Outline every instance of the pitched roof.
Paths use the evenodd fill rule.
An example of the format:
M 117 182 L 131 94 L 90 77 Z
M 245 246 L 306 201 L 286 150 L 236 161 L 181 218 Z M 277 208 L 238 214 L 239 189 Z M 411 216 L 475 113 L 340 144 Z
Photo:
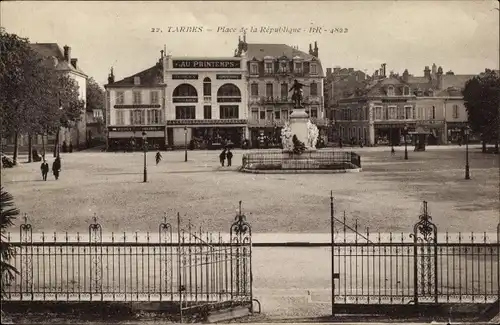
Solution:
M 30 43 L 30 47 L 36 52 L 42 56 L 48 58 L 53 57 L 57 59 L 56 70 L 65 71 L 71 71 L 79 73 L 87 76 L 77 65 L 76 69 L 70 62 L 65 61 L 64 53 L 61 49 L 57 43 Z
M 475 77 L 475 75 L 443 75 L 443 84 L 442 89 L 447 89 L 451 87 L 462 89 L 464 88 L 467 81 Z
M 162 83 L 162 68 L 161 64 L 157 63 L 156 65 L 133 75 L 122 79 L 113 83 L 105 85 L 108 87 L 152 87 L 157 86 Z M 140 77 L 140 85 L 134 85 L 134 77 Z

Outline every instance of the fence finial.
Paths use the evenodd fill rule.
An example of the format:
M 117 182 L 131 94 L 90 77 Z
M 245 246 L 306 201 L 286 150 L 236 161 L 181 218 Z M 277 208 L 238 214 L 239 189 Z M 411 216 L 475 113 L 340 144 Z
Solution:
M 163 221 L 165 225 L 167 222 L 167 212 L 164 212 Z
M 242 202 L 240 199 L 239 204 L 239 215 L 243 214 L 242 213 Z
M 28 216 L 26 212 L 24 215 L 24 223 L 27 224 L 28 224 Z
M 97 216 L 95 212 L 94 211 L 94 215 L 92 219 L 94 224 L 97 224 Z

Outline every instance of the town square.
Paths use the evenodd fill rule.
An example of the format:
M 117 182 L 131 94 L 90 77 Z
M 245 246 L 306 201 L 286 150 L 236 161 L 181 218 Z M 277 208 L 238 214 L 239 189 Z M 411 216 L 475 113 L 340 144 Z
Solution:
M 500 72 L 498 60 L 498 3 L 474 1 L 435 2 L 426 9 L 415 1 L 333 2 L 127 2 L 2 4 L 2 25 L 0 29 L 1 231 L 1 324 L 133 322 L 138 323 L 346 323 L 351 322 L 496 323 L 500 320 L 499 109 Z

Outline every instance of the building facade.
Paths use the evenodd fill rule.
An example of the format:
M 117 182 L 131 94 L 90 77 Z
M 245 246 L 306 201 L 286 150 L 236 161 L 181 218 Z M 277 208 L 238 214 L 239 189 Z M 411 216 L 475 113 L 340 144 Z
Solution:
M 146 132 L 148 143 L 158 148 L 191 146 L 203 148 L 218 147 L 225 145 L 240 146 L 247 132 L 247 100 L 245 62 L 243 58 L 194 58 L 165 56 L 162 51 L 161 58 L 155 66 L 115 83 L 113 71 L 106 86 L 106 118 L 108 133 L 108 145 L 123 147 L 131 143 L 140 146 L 142 139 L 142 133 Z
M 295 79 L 304 85 L 304 99 L 303 103 L 312 121 L 318 125 L 323 139 L 327 125 L 324 107 L 323 86 L 324 75 L 321 63 L 318 57 L 318 48 L 316 42 L 314 50 L 310 44 L 309 53 L 301 52 L 298 48 L 282 44 L 257 44 L 247 43 L 245 37 L 239 43 L 234 56 L 246 59 L 246 68 L 248 72 L 247 90 L 248 94 L 248 139 L 253 147 L 278 147 L 281 143 L 280 137 L 281 129 L 291 113 L 293 108 L 290 89 Z
M 467 122 L 467 114 L 461 92 L 466 82 L 474 75 L 455 75 L 450 71 L 444 75 L 442 67 L 437 68 L 434 63 L 432 70 L 425 66 L 423 77 L 415 77 L 410 75 L 406 69 L 402 76 L 391 73 L 388 77 L 385 71 L 385 64 L 371 79 L 358 83 L 344 92 L 334 108 L 334 114 L 340 138 L 346 142 L 352 142 L 356 144 L 362 142 L 367 145 L 398 145 L 404 142 L 404 127 L 410 133 L 415 131 L 428 133 L 428 144 L 445 144 L 458 140 Z

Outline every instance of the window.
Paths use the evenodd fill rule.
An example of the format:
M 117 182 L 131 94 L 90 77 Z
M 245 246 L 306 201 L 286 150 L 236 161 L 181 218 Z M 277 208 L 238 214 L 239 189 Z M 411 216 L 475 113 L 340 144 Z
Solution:
M 281 86 L 281 97 L 285 99 L 288 97 L 288 84 L 286 83 L 282 83 Z
M 237 105 L 221 105 L 220 108 L 220 119 L 237 119 L 239 115 L 238 113 L 239 109 L 239 106 Z
M 189 84 L 181 84 L 174 89 L 173 93 L 173 97 L 197 97 L 197 91 L 195 87 Z
M 273 63 L 271 62 L 266 62 L 265 65 L 265 73 L 268 74 L 272 74 L 273 72 Z
M 260 119 L 263 120 L 266 118 L 266 112 L 263 110 L 261 110 L 259 116 Z
M 116 104 L 120 104 L 118 105 L 124 104 L 124 92 L 122 91 L 117 91 L 116 94 Z
M 204 108 L 204 119 L 211 119 L 212 117 L 212 107 L 209 105 L 205 105 Z
M 397 112 L 398 116 L 397 118 L 401 120 L 405 119 L 405 111 L 404 107 L 399 106 L 398 108 L 397 106 Z
M 310 95 L 313 96 L 317 96 L 318 94 L 318 87 L 317 83 L 314 82 L 310 84 Z
M 136 76 L 135 78 L 134 76 L 134 85 L 140 85 L 140 77 Z
M 195 106 L 176 106 L 176 119 L 195 119 Z
M 416 119 L 417 118 L 416 114 L 416 110 L 415 106 L 412 106 L 412 119 Z
M 135 111 L 131 111 L 131 124 L 134 125 L 140 125 L 144 124 L 144 111 L 140 110 L 133 110 Z
M 94 109 L 93 112 L 93 117 L 96 118 L 103 118 L 103 111 L 100 109 Z
M 218 89 L 217 93 L 217 97 L 229 97 L 238 98 L 238 96 L 241 100 L 241 93 L 239 89 L 236 85 L 229 83 L 223 85 Z
M 256 121 L 257 120 L 259 119 L 259 112 L 258 108 L 252 108 L 252 120 Z
M 403 90 L 403 94 L 406 96 L 409 96 L 410 92 L 410 88 L 408 86 L 404 86 Z
M 266 117 L 268 121 L 272 121 L 273 117 L 273 110 L 268 108 L 266 115 Z
M 295 62 L 294 67 L 294 72 L 298 74 L 302 73 L 302 63 L 300 62 Z
M 431 118 L 433 121 L 436 117 L 436 111 L 435 106 L 432 106 L 432 118 Z
M 281 73 L 285 73 L 288 72 L 288 62 L 284 61 L 281 61 L 280 64 L 279 70 Z
M 317 108 L 311 108 L 310 111 L 310 117 L 313 118 L 317 118 L 318 116 L 318 112 Z
M 124 111 L 118 110 L 116 112 L 116 122 L 115 120 L 116 125 L 125 125 Z
M 431 89 L 429 89 L 428 94 L 429 97 L 433 97 L 434 95 L 434 91 Z
M 375 108 L 375 120 L 381 120 L 382 118 L 382 107 L 378 106 L 373 108 Z
M 211 96 L 211 79 L 207 77 L 203 79 L 203 95 L 206 96 Z
M 252 83 L 251 86 L 251 96 L 258 96 L 259 94 L 258 84 L 256 83 Z
M 275 120 L 280 120 L 281 116 L 280 111 L 274 111 L 274 116 Z
M 453 105 L 453 117 L 454 119 L 458 119 L 459 118 L 459 114 L 458 105 Z
M 425 120 L 424 112 L 425 112 L 423 107 L 419 107 L 418 110 L 418 119 L 423 120 Z
M 161 124 L 162 120 L 162 116 L 161 115 L 162 111 L 160 110 L 148 110 L 147 113 L 147 124 Z
M 406 106 L 404 107 L 405 111 L 405 119 L 410 119 L 414 118 L 412 116 L 412 106 Z
M 150 94 L 150 98 L 151 104 L 158 104 L 159 102 L 159 95 L 158 91 L 151 91 Z
M 315 63 L 311 63 L 310 66 L 310 74 L 314 75 L 317 74 L 317 64 Z
M 140 104 L 142 103 L 142 99 L 141 92 L 139 91 L 134 91 L 133 94 L 133 104 Z
M 389 108 L 388 106 L 389 114 L 389 119 L 396 119 L 396 107 L 394 106 L 390 106 Z
M 273 97 L 273 84 L 271 83 L 267 83 L 266 86 L 266 96 L 269 97 Z
M 281 113 L 282 119 L 287 120 L 288 120 L 288 114 L 289 116 L 288 112 L 289 114 L 288 110 L 282 110 Z
M 393 86 L 389 86 L 387 89 L 387 95 L 390 96 L 394 96 L 394 88 Z
M 251 63 L 250 67 L 250 71 L 252 75 L 258 75 L 258 64 L 256 63 Z

